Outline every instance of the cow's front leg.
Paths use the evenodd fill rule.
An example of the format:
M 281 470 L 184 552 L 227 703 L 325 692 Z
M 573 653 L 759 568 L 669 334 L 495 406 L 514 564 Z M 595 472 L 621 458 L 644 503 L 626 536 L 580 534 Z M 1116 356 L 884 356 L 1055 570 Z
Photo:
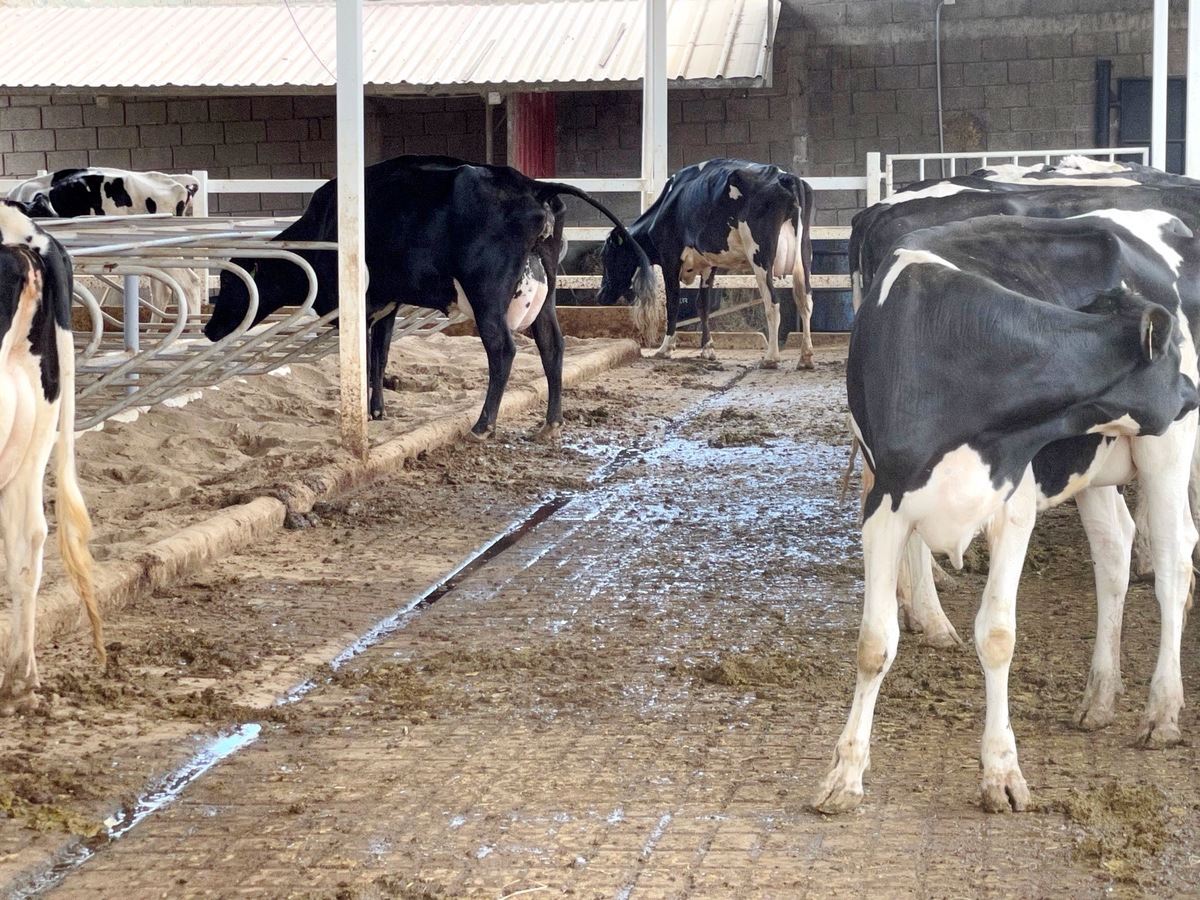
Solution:
M 934 582 L 932 554 L 920 536 L 914 533 L 909 537 L 901 563 L 898 590 L 901 619 L 906 630 L 923 635 L 921 643 L 939 649 L 950 649 L 962 646 L 962 642 L 953 625 L 946 616 L 939 600 Z
M 545 422 L 534 435 L 534 439 L 540 441 L 551 441 L 561 436 L 563 422 L 562 407 L 562 373 L 564 346 L 564 339 L 557 319 L 554 298 L 550 295 L 530 328 L 539 351 L 548 389 L 548 402 Z
M 863 549 L 865 584 L 864 606 L 857 647 L 857 683 L 849 718 L 836 746 L 833 764 L 813 800 L 813 807 L 820 812 L 830 814 L 852 810 L 860 804 L 863 796 L 862 778 L 869 765 L 869 750 L 874 707 L 883 678 L 894 660 L 899 638 L 896 589 L 898 567 L 904 544 L 910 531 L 908 523 L 891 509 L 890 501 L 886 498 L 863 526 Z
M 35 709 L 39 701 L 35 692 L 40 685 L 34 651 L 36 598 L 42 575 L 43 553 L 47 530 L 43 508 L 42 475 L 45 469 L 46 455 L 21 467 L 13 481 L 5 488 L 0 504 L 9 585 L 13 596 L 13 617 L 9 650 L 0 682 L 0 715 L 7 716 Z
M 1138 741 L 1147 748 L 1162 748 L 1180 743 L 1178 713 L 1183 704 L 1183 689 L 1180 665 L 1181 634 L 1192 574 L 1191 559 L 1198 538 L 1187 501 L 1191 454 L 1196 438 L 1197 412 L 1193 411 L 1172 425 L 1162 437 L 1137 437 L 1132 441 L 1133 458 L 1147 503 L 1150 540 L 1155 576 L 1155 590 L 1160 606 L 1161 623 L 1159 652 L 1148 701 L 1139 731 Z
M 1036 488 L 1030 466 L 1017 490 L 986 526 L 991 554 L 988 579 L 975 625 L 975 646 L 984 671 L 987 708 L 981 750 L 982 786 L 982 806 L 987 812 L 1021 811 L 1029 806 L 1030 794 L 1019 765 L 1016 746 L 1008 712 L 1008 677 L 1015 645 L 1016 623 L 1016 598 L 1020 575 L 1036 515 Z
M 1134 524 L 1124 500 L 1114 486 L 1085 489 L 1076 495 L 1076 504 L 1088 539 L 1094 567 L 1097 602 L 1096 635 L 1090 671 L 1076 721 L 1081 729 L 1094 730 L 1107 726 L 1115 718 L 1115 698 L 1122 690 L 1120 651 L 1123 611 L 1130 573 L 1130 550 L 1134 535 Z
M 477 304 L 472 301 L 472 308 L 488 313 L 476 315 L 476 325 L 488 359 L 488 385 L 484 403 L 480 416 L 470 433 L 473 438 L 484 441 L 494 430 L 501 399 L 508 381 L 516 351 L 511 332 L 504 317 L 505 307 L 499 299 L 491 303 L 484 301 Z

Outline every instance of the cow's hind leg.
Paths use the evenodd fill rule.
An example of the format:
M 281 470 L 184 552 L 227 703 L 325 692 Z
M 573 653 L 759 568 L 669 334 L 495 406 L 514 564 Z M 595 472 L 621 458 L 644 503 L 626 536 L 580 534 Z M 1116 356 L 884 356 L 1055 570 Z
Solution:
M 712 269 L 701 280 L 697 298 L 697 312 L 700 320 L 701 332 L 700 344 L 701 348 L 700 357 L 709 360 L 716 360 L 715 350 L 710 332 L 709 317 L 713 295 L 712 291 L 713 281 L 717 273 L 717 269 Z
M 1114 718 L 1115 697 L 1122 691 L 1120 651 L 1123 611 L 1130 570 L 1130 550 L 1134 534 L 1134 524 L 1124 500 L 1114 486 L 1092 488 L 1079 492 L 1075 499 L 1088 538 L 1095 574 L 1097 605 L 1096 635 L 1090 672 L 1076 720 L 1081 729 L 1093 730 L 1107 726 Z
M 1172 425 L 1163 436 L 1139 437 L 1132 441 L 1133 459 L 1148 506 L 1149 530 L 1155 575 L 1155 591 L 1160 605 L 1161 623 L 1159 655 L 1151 683 L 1149 699 L 1139 731 L 1139 741 L 1144 747 L 1160 748 L 1179 743 L 1178 713 L 1183 704 L 1183 688 L 1180 664 L 1180 649 L 1183 623 L 1192 575 L 1191 561 L 1198 537 L 1187 501 L 1191 451 L 1196 437 L 1197 413 L 1192 412 Z
M 564 339 L 558 322 L 554 303 L 548 299 L 531 326 L 531 331 L 540 355 L 548 387 L 548 402 L 545 422 L 534 435 L 535 440 L 550 441 L 560 436 L 563 424 L 562 405 L 562 378 Z
M 1008 712 L 1008 676 L 1015 645 L 1017 588 L 1036 514 L 1036 491 L 1031 466 L 1018 488 L 986 526 L 991 554 L 988 579 L 975 625 L 975 646 L 984 671 L 987 702 L 985 724 L 981 748 L 982 806 L 987 812 L 1020 811 L 1028 807 L 1030 795 L 1018 762 L 1017 750 Z
M 674 266 L 663 264 L 662 271 L 665 300 L 666 330 L 662 344 L 652 355 L 655 358 L 670 359 L 676 347 L 677 342 L 676 331 L 679 314 L 680 295 L 679 278 L 679 267 L 677 262 Z
M 498 298 L 490 302 L 482 301 L 477 304 L 472 299 L 472 308 L 477 310 L 476 325 L 488 359 L 488 385 L 484 403 L 480 416 L 470 433 L 473 438 L 484 440 L 494 431 L 499 405 L 510 374 L 516 351 L 513 337 L 504 317 L 506 305 Z
M 946 616 L 940 603 L 934 582 L 932 554 L 920 536 L 914 533 L 907 541 L 901 564 L 898 588 L 901 619 L 907 631 L 923 634 L 922 644 L 940 649 L 950 649 L 962 646 L 962 642 L 953 625 Z
M 857 647 L 857 683 L 848 721 L 837 743 L 832 766 L 813 800 L 814 809 L 823 813 L 837 813 L 852 810 L 860 804 L 863 795 L 862 778 L 869 766 L 869 752 L 874 706 L 884 677 L 895 657 L 899 636 L 896 589 L 897 573 L 903 547 L 911 528 L 900 515 L 891 510 L 890 502 L 886 498 L 863 525 L 863 549 L 865 584 L 864 606 Z
M 370 327 L 368 336 L 369 340 L 368 357 L 368 407 L 370 418 L 374 420 L 384 419 L 383 394 L 383 381 L 390 350 L 396 313 L 394 311 Z
M 40 458 L 40 467 L 30 463 L 24 464 L 0 497 L 0 517 L 2 521 L 8 579 L 14 602 L 9 651 L 0 685 L 0 715 L 8 716 L 36 708 L 38 700 L 34 692 L 40 685 L 34 651 L 36 599 L 42 576 L 43 553 L 47 532 L 43 503 L 42 479 L 49 449 Z

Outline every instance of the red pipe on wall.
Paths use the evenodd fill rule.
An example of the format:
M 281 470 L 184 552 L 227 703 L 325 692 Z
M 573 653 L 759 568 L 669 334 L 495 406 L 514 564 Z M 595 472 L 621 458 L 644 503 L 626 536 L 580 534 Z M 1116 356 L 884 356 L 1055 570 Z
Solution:
M 555 147 L 557 134 L 555 96 L 551 93 L 523 93 L 510 95 L 508 102 L 513 125 L 512 165 L 525 174 L 535 178 L 554 177 L 556 173 Z

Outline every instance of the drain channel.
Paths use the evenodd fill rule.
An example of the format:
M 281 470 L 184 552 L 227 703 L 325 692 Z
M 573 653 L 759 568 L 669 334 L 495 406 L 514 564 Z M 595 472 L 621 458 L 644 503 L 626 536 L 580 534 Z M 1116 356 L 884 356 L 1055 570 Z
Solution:
M 21 900 L 40 896 L 55 887 L 105 847 L 122 838 L 147 817 L 177 800 L 182 791 L 213 767 L 254 742 L 261 732 L 261 724 L 251 723 L 217 734 L 195 756 L 139 796 L 131 806 L 123 807 L 105 823 L 108 829 L 103 835 L 71 845 L 43 868 L 18 878 L 5 889 L 4 900 Z M 529 535 L 577 497 L 573 490 L 555 493 L 461 563 L 458 567 L 358 638 L 329 663 L 334 671 L 407 625 L 420 612 L 455 590 L 462 582 Z M 646 448 L 622 448 L 588 479 L 588 490 L 602 486 L 629 465 L 645 456 Z M 752 369 L 744 369 L 666 427 L 664 437 L 674 434 L 707 405 L 737 385 Z M 309 678 L 291 688 L 276 700 L 276 705 L 294 704 L 323 683 Z

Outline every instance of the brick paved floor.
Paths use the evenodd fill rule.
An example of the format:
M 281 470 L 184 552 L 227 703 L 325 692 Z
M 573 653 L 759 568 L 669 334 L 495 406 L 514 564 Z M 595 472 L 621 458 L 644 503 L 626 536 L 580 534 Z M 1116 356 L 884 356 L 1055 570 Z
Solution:
M 977 745 L 982 724 L 982 679 L 972 651 L 932 652 L 906 636 L 878 706 L 871 781 L 862 811 L 825 819 L 804 809 L 844 721 L 853 685 L 853 652 L 861 590 L 854 503 L 836 497 L 846 452 L 838 434 L 844 396 L 838 378 L 757 370 L 678 417 L 665 438 L 607 482 L 579 492 L 563 510 L 275 721 L 265 722 L 261 739 L 187 789 L 181 800 L 69 875 L 54 897 L 453 897 L 570 896 L 612 898 L 899 896 L 1074 897 L 1134 893 L 1186 894 L 1200 889 L 1200 778 L 1194 746 L 1148 754 L 1129 747 L 1152 662 L 1158 615 L 1144 587 L 1131 594 L 1126 633 L 1126 692 L 1117 723 L 1101 734 L 1081 734 L 1067 724 L 1086 675 L 1091 632 L 1090 573 L 1073 511 L 1063 511 L 1037 536 L 1060 563 L 1024 578 L 1012 707 L 1023 766 L 1042 809 L 1021 815 L 987 816 L 978 810 Z M 1089 831 L 1056 810 L 1072 792 L 1140 781 L 1162 788 L 1168 805 L 1149 822 L 1125 822 L 1114 833 L 1121 842 L 1159 825 L 1167 839 L 1123 869 L 1090 854 Z M 395 528 L 383 523 L 357 530 L 336 560 L 366 566 L 394 562 Z M 967 574 L 943 596 L 948 613 L 968 643 L 980 580 Z M 362 588 L 333 581 L 290 589 L 297 604 Z M 1200 665 L 1194 626 L 1185 640 L 1186 690 L 1195 697 Z M 280 571 L 304 545 L 276 547 Z M 1194 737 L 1198 722 L 1190 706 L 1181 724 Z

